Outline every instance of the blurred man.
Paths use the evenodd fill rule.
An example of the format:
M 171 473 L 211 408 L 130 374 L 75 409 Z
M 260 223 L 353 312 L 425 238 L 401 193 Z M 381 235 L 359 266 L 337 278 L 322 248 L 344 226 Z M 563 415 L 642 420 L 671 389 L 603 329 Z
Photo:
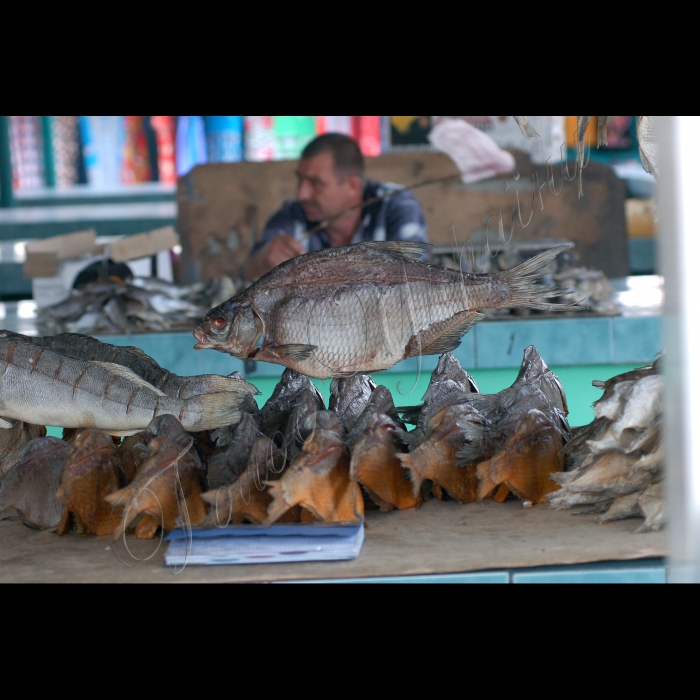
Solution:
M 267 223 L 261 240 L 252 251 L 243 269 L 244 278 L 255 280 L 279 264 L 295 256 L 324 248 L 344 246 L 364 241 L 386 241 L 399 240 L 427 242 L 425 220 L 420 204 L 411 192 L 401 190 L 401 186 L 365 180 L 364 175 L 364 160 L 358 145 L 352 138 L 339 133 L 327 133 L 316 138 L 308 144 L 302 153 L 296 172 L 298 183 L 297 200 L 285 202 Z M 319 224 L 340 214 L 323 228 L 309 236 L 308 232 Z M 393 191 L 398 193 L 362 207 L 363 203 Z

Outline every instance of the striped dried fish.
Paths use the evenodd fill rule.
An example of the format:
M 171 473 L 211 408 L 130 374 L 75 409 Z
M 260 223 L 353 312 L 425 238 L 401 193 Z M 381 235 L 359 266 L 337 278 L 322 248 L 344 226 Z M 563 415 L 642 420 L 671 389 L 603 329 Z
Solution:
M 239 390 L 200 395 L 184 400 L 167 396 L 122 365 L 78 360 L 32 344 L 8 339 L 0 339 L 0 417 L 70 428 L 95 427 L 115 435 L 129 435 L 144 429 L 154 417 L 164 414 L 175 415 L 187 430 L 208 430 L 239 421 L 241 413 L 241 406 L 254 387 L 246 383 L 239 386 Z
M 114 346 L 87 335 L 68 333 L 51 336 L 30 337 L 4 330 L 0 332 L 0 339 L 15 340 L 40 346 L 71 357 L 88 361 L 113 363 L 125 366 L 154 387 L 171 397 L 185 399 L 202 394 L 208 394 L 227 391 L 240 392 L 241 386 L 248 385 L 250 395 L 259 393 L 252 385 L 248 384 L 239 372 L 235 372 L 228 376 L 212 375 L 179 376 L 163 368 L 152 358 L 139 348 L 131 346 Z

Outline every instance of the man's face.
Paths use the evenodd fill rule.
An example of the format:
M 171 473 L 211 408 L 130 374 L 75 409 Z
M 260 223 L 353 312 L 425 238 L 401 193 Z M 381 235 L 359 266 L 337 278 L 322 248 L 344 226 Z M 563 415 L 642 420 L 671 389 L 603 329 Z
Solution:
M 356 176 L 347 177 L 343 182 L 339 182 L 334 170 L 333 155 L 329 152 L 323 152 L 311 158 L 300 160 L 296 172 L 298 183 L 297 197 L 308 220 L 318 222 L 335 215 L 361 201 L 361 179 Z

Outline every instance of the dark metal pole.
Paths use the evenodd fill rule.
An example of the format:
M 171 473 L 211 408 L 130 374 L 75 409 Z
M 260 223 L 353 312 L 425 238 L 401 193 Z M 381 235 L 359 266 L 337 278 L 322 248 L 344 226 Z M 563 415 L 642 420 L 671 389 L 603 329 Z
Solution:
M 0 116 L 0 207 L 10 207 L 14 206 L 14 199 L 12 189 L 12 171 L 10 147 L 9 134 L 9 118 L 6 116 Z

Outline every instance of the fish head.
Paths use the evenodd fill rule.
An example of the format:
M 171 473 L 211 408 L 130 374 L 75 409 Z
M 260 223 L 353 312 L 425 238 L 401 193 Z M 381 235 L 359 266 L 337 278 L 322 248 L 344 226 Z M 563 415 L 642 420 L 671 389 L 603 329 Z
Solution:
M 240 359 L 244 359 L 250 356 L 256 345 L 263 331 L 261 319 L 256 315 L 248 301 L 239 301 L 231 299 L 209 311 L 193 332 L 197 342 L 194 349 L 212 349 L 230 354 Z

